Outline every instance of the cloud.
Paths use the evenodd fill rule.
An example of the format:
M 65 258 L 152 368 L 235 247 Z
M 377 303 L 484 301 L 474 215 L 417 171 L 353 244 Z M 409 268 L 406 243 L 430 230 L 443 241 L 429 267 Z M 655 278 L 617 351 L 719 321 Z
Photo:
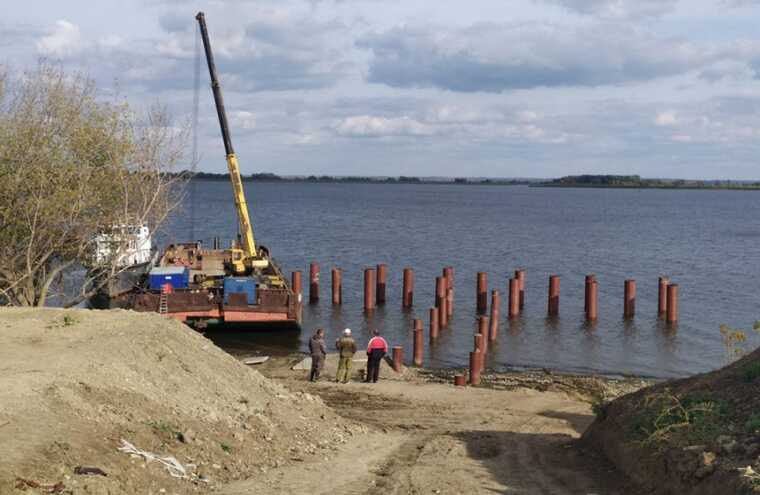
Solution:
M 83 44 L 79 27 L 71 22 L 64 20 L 57 20 L 55 27 L 49 34 L 44 36 L 35 44 L 39 55 L 48 56 L 62 57 L 76 53 L 82 48 Z
M 229 111 L 230 123 L 233 128 L 245 130 L 252 130 L 257 127 L 257 123 L 255 115 L 251 112 L 247 111 L 236 110 L 236 111 Z
M 518 121 L 523 122 L 535 122 L 542 119 L 542 115 L 536 111 L 528 110 L 524 110 L 517 113 L 517 117 Z
M 699 76 L 700 79 L 713 83 L 725 80 L 748 80 L 757 77 L 757 69 L 752 67 L 749 62 L 741 60 L 720 60 L 700 71 Z
M 582 138 L 578 128 L 550 117 L 545 119 L 543 113 L 533 110 L 494 105 L 471 105 L 439 104 L 432 101 L 418 101 L 412 111 L 408 108 L 404 114 L 402 110 L 391 110 L 382 104 L 374 105 L 374 113 L 359 115 L 349 115 L 338 120 L 330 126 L 334 133 L 341 137 L 366 138 L 392 138 L 425 137 L 440 142 L 484 143 L 526 145 L 531 143 L 554 144 L 568 143 Z
M 349 64 L 346 57 L 346 51 L 341 44 L 346 26 L 336 20 L 318 20 L 296 10 L 281 9 L 264 5 L 254 5 L 245 17 L 237 18 L 234 23 L 226 22 L 231 14 L 224 12 L 212 12 L 209 17 L 215 20 L 209 25 L 210 39 L 220 76 L 227 89 L 240 91 L 282 91 L 298 89 L 317 89 L 331 86 L 344 76 Z M 163 14 L 159 19 L 159 24 L 165 34 L 156 45 L 159 54 L 186 61 L 195 57 L 195 41 L 197 25 L 193 19 L 180 13 L 171 11 Z
M 670 110 L 658 113 L 654 120 L 655 125 L 660 126 L 673 126 L 678 123 L 678 119 L 675 111 Z
M 342 120 L 334 128 L 338 134 L 343 136 L 364 137 L 407 136 L 429 136 L 434 134 L 434 130 L 431 126 L 405 116 L 396 118 L 389 118 L 364 115 L 348 117 Z
M 733 8 L 754 7 L 758 7 L 758 0 L 722 0 L 719 2 L 723 5 Z
M 167 32 L 170 33 L 175 33 L 189 30 L 197 27 L 197 23 L 194 17 L 186 15 L 187 14 L 176 12 L 167 12 L 158 17 L 159 26 Z
M 542 87 L 582 86 L 601 86 L 648 80 L 681 74 L 700 67 L 714 58 L 713 51 L 686 41 L 658 38 L 648 33 L 618 26 L 602 25 L 580 28 L 538 23 L 512 24 L 481 23 L 464 29 L 447 29 L 440 27 L 397 27 L 383 32 L 366 35 L 358 41 L 358 46 L 371 52 L 367 77 L 369 81 L 399 88 L 437 88 L 461 92 L 495 92 Z
M 558 5 L 579 14 L 608 18 L 630 18 L 659 17 L 674 10 L 679 0 L 539 0 L 544 2 Z

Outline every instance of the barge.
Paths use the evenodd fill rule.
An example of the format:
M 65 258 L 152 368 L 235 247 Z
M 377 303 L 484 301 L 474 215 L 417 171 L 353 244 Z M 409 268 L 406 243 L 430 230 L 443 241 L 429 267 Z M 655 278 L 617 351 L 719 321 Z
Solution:
M 200 242 L 169 244 L 157 265 L 150 270 L 142 285 L 136 289 L 111 299 L 111 307 L 127 307 L 137 311 L 151 311 L 176 319 L 202 331 L 209 323 L 216 324 L 269 323 L 278 322 L 300 325 L 302 316 L 301 296 L 293 292 L 275 261 L 270 258 L 267 248 L 259 247 L 260 258 L 267 261 L 266 265 L 240 275 L 233 275 L 232 261 L 237 249 L 205 249 Z
M 178 243 L 169 245 L 156 263 L 133 289 L 111 298 L 109 306 L 130 308 L 137 311 L 155 312 L 184 322 L 198 329 L 203 329 L 209 324 L 231 324 L 284 323 L 300 326 L 302 317 L 301 294 L 293 291 L 267 248 L 256 244 L 236 155 L 233 148 L 227 119 L 203 12 L 197 15 L 211 81 L 211 85 L 222 135 L 238 219 L 238 239 L 227 249 L 222 249 L 216 237 L 210 250 L 200 242 Z

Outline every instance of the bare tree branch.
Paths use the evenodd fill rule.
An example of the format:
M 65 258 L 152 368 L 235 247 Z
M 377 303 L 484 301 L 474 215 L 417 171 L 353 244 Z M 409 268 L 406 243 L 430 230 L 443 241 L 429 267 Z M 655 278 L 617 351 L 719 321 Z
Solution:
M 37 69 L 8 84 L 8 77 L 0 70 L 0 304 L 23 305 L 46 305 L 54 293 L 55 281 L 66 275 L 70 287 L 75 273 L 79 273 L 73 293 L 56 295 L 57 303 L 67 305 L 92 295 L 125 269 L 123 259 L 130 246 L 127 238 L 123 238 L 113 246 L 111 256 L 94 264 L 95 239 L 101 234 L 144 225 L 155 231 L 179 203 L 186 178 L 171 173 L 181 157 L 188 129 L 174 127 L 165 110 L 159 107 L 151 108 L 142 119 L 125 104 L 99 101 L 93 81 L 80 74 L 67 74 L 58 66 L 41 64 Z M 84 268 L 90 269 L 85 277 L 80 276 Z

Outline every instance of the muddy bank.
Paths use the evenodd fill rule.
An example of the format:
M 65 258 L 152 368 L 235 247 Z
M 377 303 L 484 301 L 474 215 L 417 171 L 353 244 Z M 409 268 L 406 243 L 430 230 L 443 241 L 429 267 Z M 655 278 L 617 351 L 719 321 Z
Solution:
M 496 371 L 487 369 L 482 374 L 479 388 L 507 391 L 530 389 L 543 392 L 555 392 L 564 393 L 581 401 L 592 403 L 604 402 L 658 383 L 658 380 L 636 377 L 614 377 L 598 375 L 582 375 L 559 372 L 543 369 L 529 369 L 513 371 Z M 415 383 L 453 384 L 455 375 L 467 375 L 467 368 L 426 369 L 402 366 L 401 374 L 393 372 L 390 359 L 382 361 L 382 373 L 384 378 L 390 380 L 402 380 Z M 308 357 L 300 353 L 292 353 L 287 356 L 271 356 L 269 360 L 255 368 L 269 377 L 286 380 L 293 380 L 295 376 L 300 376 L 297 372 L 307 370 L 310 362 Z M 366 360 L 364 353 L 359 351 L 354 358 L 354 380 L 363 380 Z M 337 358 L 335 354 L 328 354 L 323 376 L 327 379 L 334 378 L 337 367 Z

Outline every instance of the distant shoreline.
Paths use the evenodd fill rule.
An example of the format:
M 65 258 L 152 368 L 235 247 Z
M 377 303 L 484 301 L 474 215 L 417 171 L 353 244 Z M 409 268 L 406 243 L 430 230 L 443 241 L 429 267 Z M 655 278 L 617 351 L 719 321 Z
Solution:
M 595 175 L 569 176 L 557 179 L 505 179 L 483 178 L 425 178 L 401 176 L 397 177 L 324 176 L 290 177 L 267 173 L 245 175 L 241 178 L 245 182 L 333 184 L 380 184 L 459 185 L 480 185 L 521 186 L 551 188 L 630 189 L 695 190 L 736 190 L 753 191 L 760 190 L 760 181 L 662 179 L 642 179 L 638 176 Z M 190 176 L 194 179 L 208 181 L 230 181 L 229 175 L 200 172 Z
M 651 185 L 628 186 L 624 185 L 583 185 L 579 184 L 571 185 L 545 184 L 530 184 L 529 187 L 544 188 L 568 188 L 591 189 L 650 189 L 673 190 L 728 190 L 751 191 L 756 191 L 760 190 L 760 185 L 756 185 L 752 184 L 744 186 L 734 184 L 729 186 L 706 185 L 704 186 L 687 186 L 665 185 L 661 186 Z
M 293 183 L 334 184 L 411 184 L 434 185 L 491 185 L 514 186 L 526 186 L 538 182 L 538 180 L 514 179 L 479 179 L 475 178 L 437 179 L 429 179 L 413 177 L 334 177 L 330 176 L 314 177 L 257 176 L 256 174 L 241 177 L 243 182 Z M 229 174 L 213 174 L 199 173 L 190 177 L 194 179 L 210 181 L 230 181 Z
M 754 181 L 719 180 L 656 179 L 644 179 L 637 175 L 579 175 L 577 176 L 568 176 L 548 181 L 544 181 L 531 185 L 535 187 L 564 187 L 587 188 L 613 188 L 636 189 L 678 189 L 701 190 L 760 190 L 760 182 Z

